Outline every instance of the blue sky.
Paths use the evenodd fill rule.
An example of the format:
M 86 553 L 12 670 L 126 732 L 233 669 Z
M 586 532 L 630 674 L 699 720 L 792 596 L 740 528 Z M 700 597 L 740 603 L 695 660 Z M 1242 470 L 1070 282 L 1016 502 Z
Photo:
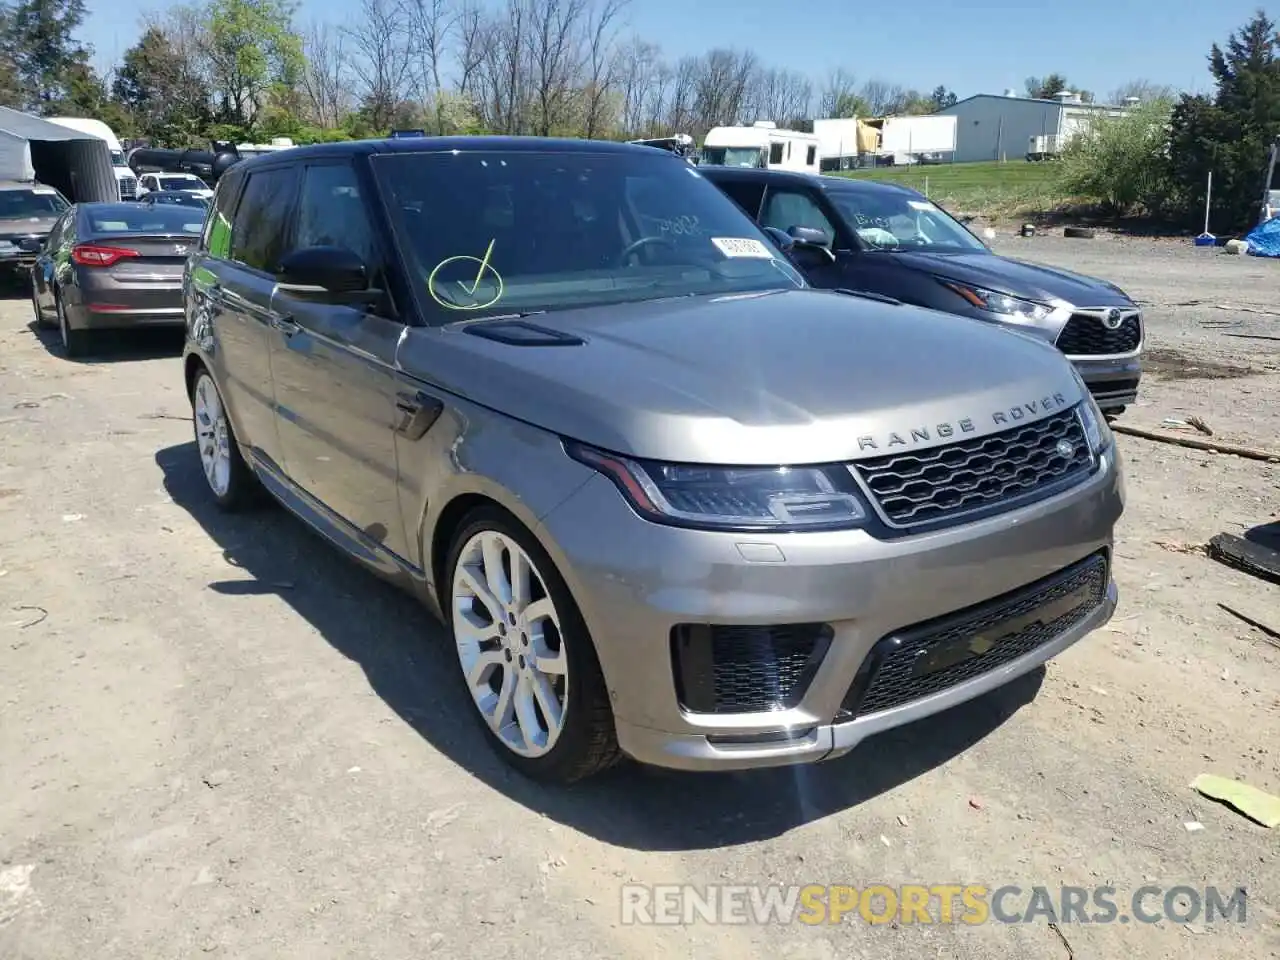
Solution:
M 844 66 L 860 80 L 875 78 L 927 90 L 943 83 L 962 96 L 1022 87 L 1026 77 L 1057 71 L 1101 96 L 1128 80 L 1140 78 L 1200 92 L 1210 87 L 1205 58 L 1211 42 L 1220 42 L 1250 17 L 1262 0 L 910 0 L 880 4 L 840 2 L 821 4 L 782 0 L 631 0 L 628 17 L 632 29 L 676 57 L 723 45 L 754 49 L 767 64 L 804 71 L 818 80 L 835 66 Z M 91 15 L 81 38 L 94 45 L 99 66 L 108 65 L 136 40 L 141 26 L 118 3 L 90 0 Z M 343 22 L 356 5 L 349 0 L 303 0 L 299 18 Z M 139 10 L 166 6 L 145 0 Z

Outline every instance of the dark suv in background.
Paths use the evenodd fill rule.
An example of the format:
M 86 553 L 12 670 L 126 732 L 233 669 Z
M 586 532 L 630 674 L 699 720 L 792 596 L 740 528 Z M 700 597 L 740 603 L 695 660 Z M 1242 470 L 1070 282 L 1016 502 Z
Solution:
M 916 191 L 893 184 L 776 171 L 705 167 L 698 169 L 762 226 L 787 235 L 778 237 L 814 286 L 874 292 L 905 302 L 998 323 L 1047 338 L 1072 360 L 1104 412 L 1116 414 L 1136 399 L 1141 373 L 1143 322 L 1140 309 L 1122 290 L 1106 281 L 995 254 L 965 226 Z

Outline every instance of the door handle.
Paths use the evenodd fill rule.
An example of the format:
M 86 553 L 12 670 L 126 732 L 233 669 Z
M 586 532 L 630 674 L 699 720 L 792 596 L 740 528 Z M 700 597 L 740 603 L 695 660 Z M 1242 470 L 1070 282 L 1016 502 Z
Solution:
M 420 440 L 442 414 L 444 405 L 442 401 L 423 391 L 419 390 L 411 393 L 403 391 L 397 395 L 396 407 L 401 416 L 395 430 L 410 440 Z
M 300 332 L 301 328 L 298 323 L 288 316 L 273 316 L 271 320 L 271 324 L 273 328 L 279 331 L 287 337 L 290 337 Z

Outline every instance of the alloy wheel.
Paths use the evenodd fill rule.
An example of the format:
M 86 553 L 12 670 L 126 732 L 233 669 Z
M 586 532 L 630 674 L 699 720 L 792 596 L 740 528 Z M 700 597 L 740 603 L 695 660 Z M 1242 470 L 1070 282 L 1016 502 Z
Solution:
M 519 756 L 537 758 L 551 751 L 563 730 L 568 699 L 569 668 L 563 643 L 559 613 L 536 566 L 519 544 L 505 534 L 492 530 L 481 530 L 464 543 L 453 570 L 451 595 L 453 635 L 466 684 L 483 719 L 507 748 Z
M 202 373 L 197 381 L 194 393 L 194 408 L 195 428 L 201 461 L 208 483 L 215 494 L 220 497 L 227 496 L 231 481 L 231 455 L 229 435 L 225 411 L 216 387 L 207 373 Z

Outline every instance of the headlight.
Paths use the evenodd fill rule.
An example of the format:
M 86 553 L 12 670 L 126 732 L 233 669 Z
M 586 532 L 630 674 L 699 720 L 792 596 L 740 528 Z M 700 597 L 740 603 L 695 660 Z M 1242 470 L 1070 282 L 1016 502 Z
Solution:
M 1083 397 L 1077 408 L 1085 435 L 1091 449 L 1096 455 L 1109 449 L 1113 441 L 1113 435 L 1100 408 L 1079 373 L 1073 369 L 1073 373 L 1082 393 Z
M 998 315 L 1026 321 L 1042 321 L 1053 312 L 1051 307 L 1044 304 L 1013 297 L 1000 293 L 947 280 L 941 280 L 942 284 L 957 294 L 977 309 Z
M 860 525 L 868 516 L 849 470 L 843 466 L 817 467 L 729 467 L 663 463 L 630 459 L 575 443 L 565 443 L 568 455 L 608 476 L 632 506 L 644 517 L 657 522 L 683 526 L 741 530 L 778 531 L 852 528 Z

